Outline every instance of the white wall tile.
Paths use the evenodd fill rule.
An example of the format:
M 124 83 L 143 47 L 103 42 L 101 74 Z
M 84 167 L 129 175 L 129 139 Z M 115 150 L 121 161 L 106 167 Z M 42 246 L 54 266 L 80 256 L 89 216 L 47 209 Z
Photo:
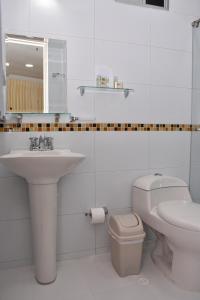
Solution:
M 73 252 L 67 253 L 57 254 L 57 259 L 58 261 L 69 260 L 79 259 L 81 258 L 95 255 L 95 248 L 91 248 L 93 249 L 85 250 L 81 250 L 77 252 Z
M 62 178 L 59 183 L 58 192 L 59 203 L 58 210 L 59 215 L 70 214 L 84 213 L 89 211 L 91 207 L 95 207 L 95 177 L 93 173 L 89 174 L 70 174 Z
M 92 39 L 82 38 L 68 38 L 67 41 L 67 79 L 92 80 L 94 79 L 94 44 Z
M 95 118 L 94 109 L 94 97 L 93 93 L 85 93 L 83 97 L 80 94 L 80 90 L 76 89 L 80 86 L 83 85 L 93 85 L 93 82 L 89 81 L 68 80 L 67 101 L 68 110 L 73 116 L 77 116 L 81 119 L 82 118 L 90 120 L 91 118 Z
M 165 87 L 160 87 L 150 86 L 150 97 L 149 102 L 150 108 L 149 123 L 164 123 L 181 124 L 185 123 L 187 124 L 191 122 L 191 90 L 183 88 Z
M 122 172 L 118 171 L 112 172 L 104 172 L 96 174 L 96 206 L 101 207 L 105 206 L 111 209 L 118 209 L 130 207 L 132 206 L 132 199 L 131 195 L 133 182 L 139 177 L 149 174 L 148 170 L 145 171 L 126 171 Z
M 24 134 L 17 132 L 19 133 L 8 132 L 10 133 L 1 133 L 0 136 L 0 151 L 1 155 L 5 154 L 11 151 L 11 150 L 24 149 L 29 149 L 29 138 L 31 134 L 32 133 L 22 133 Z M 1 164 L 0 165 L 0 177 L 6 177 L 15 176 L 15 174 L 6 167 Z
M 24 179 L 23 179 L 19 177 L 9 177 L 7 178 L 0 178 L 0 187 L 1 195 L 0 208 L 1 206 L 0 213 L 0 221 L 3 220 L 20 219 L 29 217 L 29 201 L 28 197 L 27 184 Z
M 157 133 L 150 132 L 150 166 L 153 170 L 153 168 L 158 168 L 181 167 L 189 165 L 190 157 L 190 133 L 182 132 L 184 133 L 178 132 L 155 132 Z
M 188 185 L 189 187 L 189 180 L 190 166 L 188 165 L 185 166 L 176 168 L 177 167 L 169 168 L 161 168 L 151 169 L 149 170 L 149 174 L 154 174 L 159 173 L 168 176 L 177 177 L 185 181 Z
M 47 2 L 43 2 L 39 0 L 31 0 L 31 32 L 38 32 L 44 34 L 48 33 L 52 33 L 62 35 L 69 35 L 89 37 L 93 37 L 94 9 L 94 0 L 84 0 L 86 1 L 78 0 L 51 0 Z
M 90 222 L 88 218 L 83 214 L 80 214 L 76 215 L 70 215 L 60 216 L 58 219 L 58 249 L 57 251 L 59 254 L 64 253 L 83 251 L 87 250 L 94 249 L 95 245 L 95 243 L 94 226 L 90 224 Z
M 1 221 L 0 224 L 0 239 L 1 243 L 0 252 L 0 262 L 2 262 L 14 260 L 22 260 L 27 259 L 31 257 L 31 236 L 30 221 L 28 220 L 19 220 L 17 221 Z
M 107 230 L 105 226 L 105 224 L 99 224 L 95 226 L 96 245 L 96 249 L 107 248 L 109 249 L 110 245 L 109 235 Z
M 129 97 L 125 99 L 123 94 L 98 94 L 95 95 L 95 114 L 97 122 L 115 122 L 113 123 L 122 122 L 147 123 L 148 123 L 149 119 L 149 113 L 151 109 L 149 101 L 149 87 L 145 85 L 140 85 L 128 83 L 124 83 L 124 87 L 133 88 L 135 93 L 130 93 Z
M 148 168 L 148 133 L 126 132 L 111 132 L 107 133 L 105 132 L 101 132 L 95 135 L 96 143 L 95 142 L 96 164 L 96 170 L 99 171 L 129 170 L 146 169 Z
M 151 45 L 166 48 L 174 49 L 179 50 L 192 51 L 192 29 L 191 24 L 193 20 L 191 17 L 187 17 L 182 15 L 170 13 L 169 11 L 155 10 L 152 9 L 149 13 L 151 17 Z
M 19 132 L 11 132 L 3 134 L 3 137 L 4 143 L 1 147 L 1 153 L 4 154 L 10 152 L 11 150 L 24 149 L 28 149 L 29 147 L 29 138 L 31 135 L 36 135 L 35 133 L 23 133 L 23 134 Z M 39 135 L 38 133 L 36 134 Z
M 193 16 L 200 16 L 200 4 L 199 0 L 173 0 L 171 1 L 170 2 L 170 9 L 175 12 L 178 13 Z
M 29 23 L 30 17 L 30 0 L 14 0 L 16 1 L 8 0 L 2 0 L 2 6 L 3 24 L 4 32 L 9 33 L 15 32 L 19 34 L 23 32 L 29 32 L 30 28 L 30 21 Z
M 86 172 L 93 172 L 94 170 L 95 165 L 94 156 L 94 133 L 90 132 L 67 132 L 69 133 L 63 132 L 59 132 L 61 133 L 53 133 L 52 135 L 54 138 L 54 142 L 55 148 L 69 149 L 73 152 L 76 152 L 81 153 L 85 155 L 85 157 L 74 170 L 73 173 Z
M 148 83 L 149 65 L 149 48 L 145 46 L 125 43 L 112 42 L 108 41 L 96 40 L 95 45 L 95 65 L 98 70 L 98 66 L 106 66 L 112 71 L 113 75 L 119 76 L 122 80 L 126 82 L 139 83 Z
M 150 69 L 151 79 L 151 83 L 155 85 L 159 85 L 179 87 L 191 88 L 192 78 L 191 79 L 192 67 L 192 63 L 191 54 L 186 52 L 175 51 L 158 48 L 152 47 L 151 50 L 151 65 Z
M 103 39 L 115 41 L 120 41 L 137 43 L 142 44 L 149 44 L 149 40 L 150 38 L 149 33 L 150 15 L 148 10 L 135 6 L 130 6 L 118 3 L 112 0 L 97 0 L 95 4 L 95 37 L 98 39 Z M 101 19 L 103 15 L 103 20 Z

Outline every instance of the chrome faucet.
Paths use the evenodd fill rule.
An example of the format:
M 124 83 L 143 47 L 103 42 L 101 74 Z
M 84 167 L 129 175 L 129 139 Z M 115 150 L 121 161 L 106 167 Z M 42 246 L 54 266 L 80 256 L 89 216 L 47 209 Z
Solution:
M 45 144 L 47 149 L 49 150 L 53 150 L 54 149 L 53 142 L 53 138 L 51 137 L 45 137 L 45 141 L 47 143 Z
M 39 146 L 38 138 L 36 137 L 31 137 L 29 138 L 30 142 L 30 146 L 29 147 L 30 151 L 40 150 L 39 149 L 38 144 Z
M 30 151 L 47 151 L 52 150 L 54 149 L 53 144 L 53 138 L 51 137 L 40 136 L 39 138 L 37 137 L 31 137 L 29 138 L 30 142 L 30 148 L 29 146 Z

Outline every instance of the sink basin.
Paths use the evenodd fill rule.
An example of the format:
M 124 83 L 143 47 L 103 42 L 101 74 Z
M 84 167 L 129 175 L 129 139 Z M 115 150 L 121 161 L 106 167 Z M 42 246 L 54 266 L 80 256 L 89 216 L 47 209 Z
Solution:
M 20 176 L 24 177 L 29 183 L 36 184 L 54 183 L 58 182 L 59 178 L 70 172 L 85 156 L 79 153 L 74 153 L 67 149 L 67 150 L 38 151 L 32 151 L 20 150 L 12 151 L 8 154 L 4 155 L 0 157 L 0 161 L 5 165 L 13 172 Z
M 34 151 L 18 150 L 9 153 L 0 157 L 0 162 L 9 168 L 13 172 L 23 177 L 27 180 L 29 187 L 30 208 L 31 214 L 34 257 L 36 280 L 42 284 L 48 284 L 54 282 L 56 279 L 57 274 L 56 269 L 56 243 L 57 221 L 57 183 L 59 178 L 70 172 L 85 156 L 79 153 L 74 153 L 69 150 Z

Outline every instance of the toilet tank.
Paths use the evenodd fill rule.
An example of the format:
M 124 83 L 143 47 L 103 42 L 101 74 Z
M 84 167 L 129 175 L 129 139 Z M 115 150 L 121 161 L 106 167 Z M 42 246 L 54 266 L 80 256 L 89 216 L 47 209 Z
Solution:
M 152 209 L 156 207 L 160 202 L 179 200 L 192 201 L 188 187 L 186 183 L 182 180 L 178 178 L 174 177 L 166 176 L 159 174 L 150 175 L 138 178 L 133 184 L 132 203 L 133 208 L 134 212 L 138 213 L 141 217 L 145 214 L 150 213 Z

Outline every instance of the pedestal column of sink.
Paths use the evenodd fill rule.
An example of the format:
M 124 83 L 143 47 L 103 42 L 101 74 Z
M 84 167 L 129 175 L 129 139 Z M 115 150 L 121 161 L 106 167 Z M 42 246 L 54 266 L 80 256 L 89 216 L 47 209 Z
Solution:
M 35 276 L 37 281 L 42 284 L 47 284 L 51 283 L 56 280 L 56 243 L 57 221 L 57 183 L 45 184 L 33 184 L 29 183 L 29 187 L 30 207 L 32 224 L 33 244 L 34 255 L 35 269 Z
M 30 206 L 32 223 L 33 241 L 35 268 L 36 278 L 39 283 L 44 284 L 48 284 L 52 282 L 56 279 L 56 242 L 57 220 L 57 181 L 63 176 L 71 172 L 80 161 L 86 157 L 82 154 L 72 152 L 68 149 L 57 149 L 49 151 L 38 151 L 16 150 L 4 155 L 0 156 L 0 162 L 7 166 L 10 170 L 18 175 L 23 177 L 27 180 L 29 187 Z

